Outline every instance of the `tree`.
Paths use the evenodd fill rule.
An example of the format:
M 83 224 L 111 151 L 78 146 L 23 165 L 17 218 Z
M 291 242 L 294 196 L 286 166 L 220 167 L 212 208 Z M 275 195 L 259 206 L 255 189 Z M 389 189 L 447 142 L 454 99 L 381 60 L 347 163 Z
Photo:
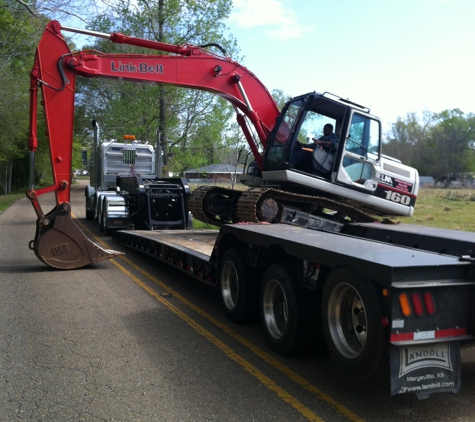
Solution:
M 103 128 L 103 135 L 118 138 L 117 131 L 133 132 L 139 139 L 153 142 L 158 128 L 161 132 L 161 140 L 164 151 L 164 163 L 167 169 L 180 172 L 199 163 L 208 164 L 213 157 L 209 145 L 213 142 L 219 144 L 228 125 L 228 120 L 232 111 L 231 107 L 216 96 L 205 92 L 158 85 L 130 83 L 113 80 L 86 80 L 78 79 L 78 100 L 90 116 L 101 122 Z M 90 23 L 92 29 L 104 32 L 116 31 L 143 38 L 175 44 L 191 43 L 197 45 L 218 43 L 231 52 L 238 50 L 234 40 L 224 36 L 224 26 L 222 22 L 229 14 L 231 6 L 231 0 L 206 0 L 201 1 L 185 0 L 154 1 L 138 0 L 135 8 L 115 9 L 107 15 L 102 15 Z M 152 51 L 124 45 L 114 45 L 99 39 L 92 47 L 108 53 L 139 53 L 154 54 Z
M 459 109 L 443 110 L 439 113 L 433 113 L 426 111 L 422 114 L 422 120 L 414 113 L 408 113 L 404 119 L 398 118 L 387 135 L 383 149 L 384 153 L 402 160 L 405 164 L 417 168 L 420 174 L 430 175 L 439 180 L 449 180 L 450 174 L 461 174 L 475 171 L 475 154 L 473 153 L 475 145 L 475 114 L 466 115 Z
M 427 138 L 429 129 L 433 121 L 433 114 L 426 110 L 422 114 L 421 122 L 415 113 L 407 113 L 406 118 L 398 118 L 396 122 L 392 124 L 391 129 L 386 136 L 386 141 L 383 147 L 383 152 L 388 155 L 399 159 L 404 163 L 410 166 L 415 167 L 420 169 L 425 167 L 428 152 L 426 146 Z
M 434 173 L 436 177 L 449 180 L 451 173 L 461 174 L 473 169 L 468 168 L 471 163 L 467 158 L 467 151 L 472 148 L 475 140 L 475 115 L 471 114 L 467 116 L 459 109 L 453 109 L 451 110 L 445 110 L 440 113 L 434 113 L 435 126 L 431 128 L 429 139 L 429 143 L 437 153 L 438 158 Z
M 272 89 L 271 94 L 279 109 L 282 110 L 284 106 L 291 98 L 291 96 L 285 93 L 285 91 L 281 89 Z
M 10 193 L 12 189 L 12 181 L 15 180 L 19 183 L 25 183 L 25 175 L 28 176 L 28 167 L 23 166 L 24 160 L 18 160 L 26 155 L 26 146 L 28 119 L 29 83 L 28 76 L 34 53 L 34 41 L 27 36 L 35 33 L 38 22 L 23 10 L 13 7 L 16 2 L 2 1 L 0 9 L 0 183 L 5 194 Z
M 0 185 L 5 193 L 11 192 L 12 188 L 24 188 L 29 182 L 29 155 L 27 150 L 29 103 L 29 73 L 34 60 L 35 50 L 41 35 L 48 20 L 58 18 L 64 23 L 73 18 L 87 17 L 87 13 L 94 13 L 96 6 L 100 6 L 101 2 L 93 0 L 39 0 L 35 1 L 9 0 L 0 0 Z M 39 143 L 35 159 L 36 183 L 41 178 L 45 178 L 46 183 L 51 182 L 51 168 L 49 159 L 48 144 L 43 127 L 44 123 L 40 119 L 39 123 L 38 138 Z
M 87 19 L 95 16 L 108 7 L 110 2 L 107 0 L 102 1 L 100 0 L 38 0 L 34 1 L 28 0 L 3 0 L 4 5 L 11 10 L 19 11 L 31 18 L 35 18 L 42 20 L 46 17 L 50 20 L 56 19 L 62 23 L 74 21 L 82 21 L 86 23 Z M 117 3 L 112 0 L 111 3 Z

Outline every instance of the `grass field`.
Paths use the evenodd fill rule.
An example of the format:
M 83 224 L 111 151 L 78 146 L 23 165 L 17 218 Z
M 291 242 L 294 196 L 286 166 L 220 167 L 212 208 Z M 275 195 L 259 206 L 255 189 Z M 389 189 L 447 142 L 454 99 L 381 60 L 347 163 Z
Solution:
M 421 189 L 416 202 L 414 216 L 405 218 L 397 218 L 401 223 L 405 223 L 458 230 L 469 231 L 475 231 L 475 190 L 469 189 Z
M 413 217 L 402 217 L 395 219 L 403 223 L 467 231 L 475 231 L 475 190 L 463 189 L 421 189 L 417 198 L 415 210 Z M 5 210 L 12 203 L 18 199 L 24 197 L 24 192 L 7 195 L 0 195 L 0 212 Z M 217 227 L 194 220 L 194 227 L 197 229 L 214 229 Z
M 7 195 L 0 195 L 0 212 L 1 212 L 8 208 L 12 203 L 21 198 L 25 196 L 25 195 L 24 191 L 20 193 L 14 193 Z

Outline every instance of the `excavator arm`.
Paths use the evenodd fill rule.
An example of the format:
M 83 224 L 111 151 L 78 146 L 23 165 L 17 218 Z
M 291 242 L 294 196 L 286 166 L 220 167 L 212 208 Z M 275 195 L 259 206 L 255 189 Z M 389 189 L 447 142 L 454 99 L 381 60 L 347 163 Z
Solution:
M 37 147 L 37 113 L 38 93 L 40 89 L 44 109 L 53 175 L 53 185 L 42 189 L 28 191 L 27 196 L 31 201 L 38 218 L 35 239 L 29 243 L 38 258 L 51 267 L 66 269 L 78 268 L 98 261 L 116 256 L 116 252 L 103 249 L 88 240 L 71 219 L 70 194 L 75 88 L 76 76 L 123 79 L 132 81 L 164 84 L 207 91 L 218 95 L 229 101 L 235 108 L 238 122 L 245 135 L 258 166 L 262 168 L 262 154 L 259 149 L 259 143 L 265 150 L 267 138 L 280 113 L 270 93 L 251 71 L 229 58 L 217 55 L 203 48 L 191 45 L 174 45 L 126 36 L 119 33 L 107 34 L 60 26 L 58 21 L 51 21 L 47 26 L 37 48 L 30 82 L 30 127 L 28 147 L 33 154 Z M 71 52 L 60 30 L 70 31 L 108 39 L 115 43 L 133 45 L 167 53 L 166 55 L 126 54 L 106 54 L 96 51 Z M 37 197 L 49 192 L 55 192 L 56 207 L 45 216 Z M 252 136 L 248 121 L 252 124 L 258 140 Z

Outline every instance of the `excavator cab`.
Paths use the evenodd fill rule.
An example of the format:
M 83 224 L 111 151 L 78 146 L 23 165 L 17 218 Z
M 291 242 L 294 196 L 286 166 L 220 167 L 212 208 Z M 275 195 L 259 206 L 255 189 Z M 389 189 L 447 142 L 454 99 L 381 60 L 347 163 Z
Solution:
M 379 119 L 369 113 L 369 109 L 360 105 L 329 93 L 322 94 L 314 92 L 294 98 L 285 105 L 268 139 L 261 174 L 261 185 L 276 186 L 285 191 L 314 195 L 316 191 L 328 197 L 377 215 L 412 215 L 418 189 L 418 174 L 416 170 L 402 164 L 399 160 L 383 155 L 381 151 L 382 146 L 381 125 Z M 326 124 L 331 124 L 338 143 L 332 148 L 321 148 L 315 141 L 320 139 Z
M 381 141 L 381 124 L 377 118 L 369 114 L 369 109 L 331 94 L 310 93 L 290 100 L 284 108 L 269 138 L 263 166 L 263 179 L 267 182 L 279 181 L 283 187 L 291 185 L 294 190 L 297 184 L 302 190 L 321 189 L 332 193 L 332 189 L 324 186 L 328 182 L 371 193 L 376 191 L 380 175 Z M 333 130 L 333 139 L 339 140 L 333 147 L 319 146 L 315 141 L 322 139 L 324 127 L 329 124 Z

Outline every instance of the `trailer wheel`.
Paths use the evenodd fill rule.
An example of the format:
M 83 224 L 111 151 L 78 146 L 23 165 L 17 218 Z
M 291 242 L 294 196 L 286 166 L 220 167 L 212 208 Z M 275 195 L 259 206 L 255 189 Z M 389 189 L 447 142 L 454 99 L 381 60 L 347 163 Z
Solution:
M 245 265 L 243 255 L 239 249 L 228 249 L 223 256 L 220 267 L 220 283 L 221 297 L 224 311 L 228 319 L 236 323 L 245 323 L 257 318 L 258 312 L 258 285 L 249 268 Z
M 276 352 L 282 355 L 287 355 L 294 354 L 300 351 L 305 343 L 308 324 L 304 317 L 305 313 L 302 302 L 299 297 L 298 288 L 292 280 L 298 278 L 289 264 L 273 264 L 267 270 L 262 281 L 261 294 L 261 314 L 264 327 L 271 348 Z
M 322 313 L 323 331 L 328 349 L 335 363 L 350 377 L 356 379 L 367 379 L 377 375 L 387 367 L 388 361 L 388 350 L 386 334 L 381 321 L 383 316 L 376 292 L 372 285 L 366 280 L 360 277 L 348 268 L 341 267 L 333 270 L 325 284 L 323 292 Z

